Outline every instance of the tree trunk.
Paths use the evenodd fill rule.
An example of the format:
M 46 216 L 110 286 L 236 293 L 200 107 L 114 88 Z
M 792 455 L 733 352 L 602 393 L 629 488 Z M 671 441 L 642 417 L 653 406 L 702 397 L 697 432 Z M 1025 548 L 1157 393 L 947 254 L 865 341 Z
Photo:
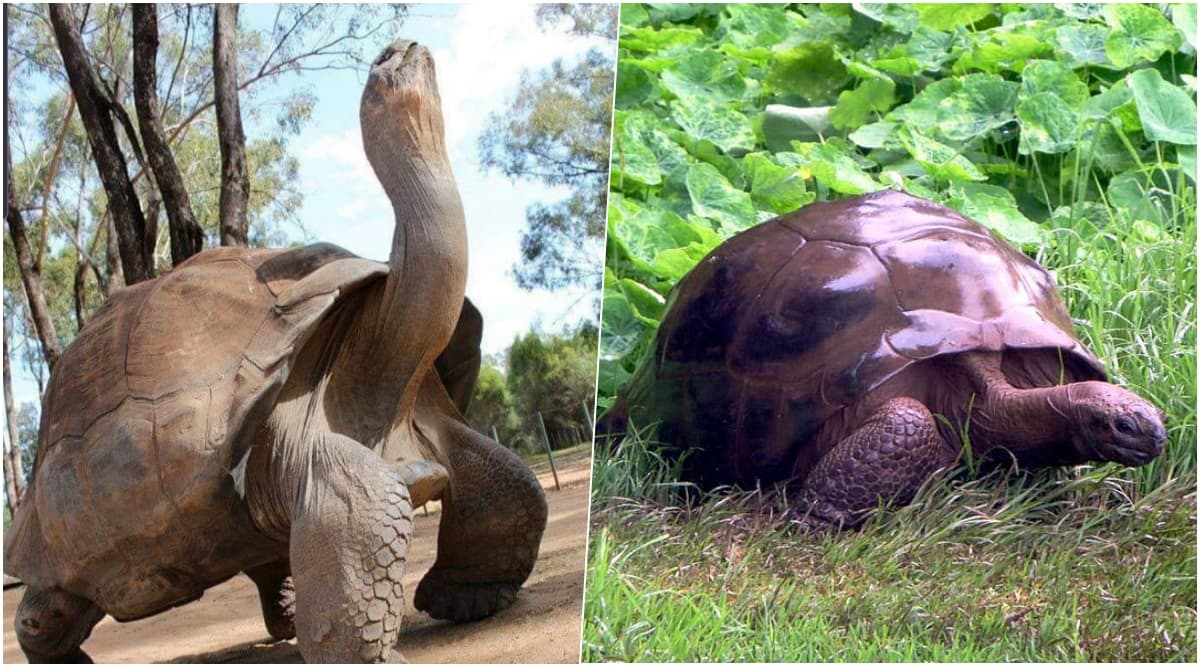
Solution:
M 106 298 L 126 285 L 121 263 L 119 259 L 119 239 L 116 228 L 111 216 L 107 216 L 103 223 L 106 228 L 105 232 L 106 240 L 106 268 L 108 276 L 107 287 L 105 294 Z
M 177 265 L 203 248 L 204 233 L 193 214 L 188 193 L 176 164 L 162 128 L 160 103 L 157 96 L 156 59 L 159 44 L 156 8 L 154 4 L 135 4 L 132 9 L 133 51 L 133 82 L 135 105 L 138 116 L 139 128 L 149 163 L 166 209 L 168 219 L 172 264 Z
M 6 122 L 5 129 L 4 160 L 4 186 L 7 193 L 6 216 L 9 233 L 17 260 L 20 274 L 32 318 L 47 366 L 52 370 L 62 352 L 62 348 L 45 298 L 40 271 L 27 237 L 24 221 L 17 201 L 12 175 L 12 163 L 8 130 L 10 124 Z
M 7 427 L 7 436 L 8 446 L 3 453 L 3 463 L 6 487 L 5 491 L 10 511 L 15 512 L 23 495 L 25 487 L 16 419 L 16 409 L 12 390 L 11 365 L 9 354 L 9 330 L 6 322 L 3 331 L 3 387 Z
M 148 238 L 146 223 L 117 138 L 109 102 L 89 63 L 75 19 L 68 4 L 50 4 L 49 11 L 55 36 L 73 94 L 108 201 L 108 206 L 117 229 L 120 255 L 126 282 L 131 284 L 154 277 L 151 252 L 153 240 Z
M 236 45 L 238 4 L 217 4 L 214 8 L 213 47 L 214 85 L 218 136 L 221 158 L 221 184 L 219 202 L 219 215 L 221 230 L 221 246 L 246 246 L 248 238 L 247 205 L 249 190 L 248 174 L 245 159 L 245 139 L 240 116 L 237 80 L 237 49 Z

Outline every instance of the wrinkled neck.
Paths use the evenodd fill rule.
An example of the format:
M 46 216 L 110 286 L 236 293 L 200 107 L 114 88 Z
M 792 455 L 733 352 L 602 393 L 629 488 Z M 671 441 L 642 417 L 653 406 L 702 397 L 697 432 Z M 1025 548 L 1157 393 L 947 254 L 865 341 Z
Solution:
M 1003 373 L 997 356 L 994 361 L 977 365 L 972 373 L 976 394 L 970 415 L 972 449 L 981 454 L 996 448 L 1003 448 L 1014 454 L 1023 465 L 1069 464 L 1082 460 L 1076 430 L 1077 415 L 1071 404 L 1071 384 L 1023 389 L 1012 386 Z
M 398 396 L 397 417 L 410 414 L 421 380 L 450 339 L 464 298 L 467 267 L 466 230 L 461 201 L 440 141 L 419 151 L 393 151 L 386 159 L 371 161 L 393 206 L 395 226 L 388 263 L 390 268 L 381 305 L 373 329 L 378 364 L 373 370 L 385 386 L 404 387 Z

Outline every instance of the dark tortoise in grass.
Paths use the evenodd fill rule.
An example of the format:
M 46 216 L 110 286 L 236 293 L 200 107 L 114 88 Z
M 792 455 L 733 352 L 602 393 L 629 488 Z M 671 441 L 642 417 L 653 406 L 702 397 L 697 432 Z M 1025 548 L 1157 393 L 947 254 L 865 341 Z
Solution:
M 1162 453 L 1166 436 L 1161 412 L 1139 396 L 1108 382 L 1099 361 L 1075 337 L 1072 321 L 1050 275 L 1033 261 L 974 222 L 945 207 L 893 190 L 843 200 L 814 204 L 736 235 L 710 253 L 673 290 L 652 351 L 599 426 L 603 434 L 658 423 L 656 439 L 670 455 L 688 451 L 681 464 L 686 478 L 703 486 L 787 483 L 801 510 L 836 525 L 854 526 L 882 501 L 906 504 L 934 470 L 954 462 L 960 453 L 962 428 L 976 457 L 1006 449 L 1023 466 L 1071 465 L 1094 460 L 1142 466 Z
M 4 571 L 22 577 L 28 588 L 16 611 L 16 639 L 32 662 L 87 662 L 81 644 L 105 613 L 123 621 L 141 618 L 196 599 L 208 588 L 242 572 L 257 583 L 268 628 L 273 637 L 294 637 L 308 662 L 378 662 L 390 659 L 406 605 L 404 579 L 413 508 L 436 498 L 443 502 L 436 561 L 414 590 L 413 605 L 435 617 L 466 622 L 507 608 L 534 566 L 547 517 L 546 500 L 534 474 L 517 456 L 468 426 L 462 416 L 477 379 L 482 318 L 464 297 L 467 253 L 465 220 L 446 151 L 432 56 L 416 42 L 397 41 L 371 67 L 359 109 L 364 149 L 394 209 L 395 225 L 389 263 L 371 262 L 329 245 L 280 250 L 225 248 L 207 250 L 153 281 L 132 285 L 110 298 L 55 365 L 47 391 L 32 482 L 5 538 Z

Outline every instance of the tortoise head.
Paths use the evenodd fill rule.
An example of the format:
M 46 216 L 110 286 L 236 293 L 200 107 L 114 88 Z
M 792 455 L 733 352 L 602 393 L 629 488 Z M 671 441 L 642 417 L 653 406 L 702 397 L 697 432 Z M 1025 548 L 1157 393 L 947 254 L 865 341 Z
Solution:
M 360 121 L 364 146 L 368 159 L 387 189 L 391 175 L 419 165 L 440 175 L 449 170 L 444 141 L 444 126 L 432 54 L 425 47 L 413 41 L 400 39 L 385 48 L 373 62 L 360 104 Z M 397 164 L 401 160 L 407 164 Z
M 1090 381 L 1070 385 L 1069 395 L 1076 422 L 1075 435 L 1078 440 L 1077 445 L 1090 458 L 1133 466 L 1144 465 L 1163 453 L 1166 439 L 1165 416 L 1161 410 L 1132 392 L 1105 382 Z

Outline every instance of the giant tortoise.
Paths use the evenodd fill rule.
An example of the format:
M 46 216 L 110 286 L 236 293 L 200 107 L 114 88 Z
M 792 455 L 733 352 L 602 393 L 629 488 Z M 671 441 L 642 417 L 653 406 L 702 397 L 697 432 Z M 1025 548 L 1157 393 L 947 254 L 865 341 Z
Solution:
M 1161 411 L 1136 395 L 1108 382 L 1100 362 L 1075 336 L 1073 324 L 1051 277 L 1043 268 L 975 222 L 946 207 L 896 191 L 883 191 L 844 200 L 813 204 L 740 233 L 713 250 L 673 289 L 652 349 L 598 427 L 600 432 L 616 436 L 633 425 L 658 424 L 655 439 L 672 458 L 682 457 L 683 476 L 704 486 L 785 483 L 802 511 L 837 526 L 854 526 L 882 501 L 905 504 L 932 473 L 960 456 L 964 429 L 973 454 L 981 458 L 1005 449 L 1024 466 L 1069 465 L 1093 460 L 1143 465 L 1162 453 L 1166 436 Z
M 310 662 L 385 661 L 396 641 L 405 604 L 402 583 L 414 507 L 436 498 L 443 501 L 436 562 L 417 587 L 413 604 L 438 618 L 470 621 L 506 608 L 532 569 L 548 513 L 540 484 L 519 458 L 468 427 L 462 417 L 478 373 L 481 318 L 465 297 L 466 232 L 462 208 L 445 150 L 442 117 L 430 53 L 415 42 L 398 41 L 374 62 L 363 93 L 360 118 L 366 154 L 394 208 L 395 228 L 388 264 L 369 261 L 329 245 L 281 250 L 222 248 L 203 252 L 158 278 L 115 293 L 59 359 L 47 389 L 32 482 L 6 536 L 4 570 L 29 584 L 16 613 L 16 638 L 31 661 L 87 661 L 80 645 L 105 613 L 123 621 L 145 617 L 198 598 L 206 589 L 244 571 L 259 587 L 268 628 L 275 637 L 296 636 L 301 654 Z

